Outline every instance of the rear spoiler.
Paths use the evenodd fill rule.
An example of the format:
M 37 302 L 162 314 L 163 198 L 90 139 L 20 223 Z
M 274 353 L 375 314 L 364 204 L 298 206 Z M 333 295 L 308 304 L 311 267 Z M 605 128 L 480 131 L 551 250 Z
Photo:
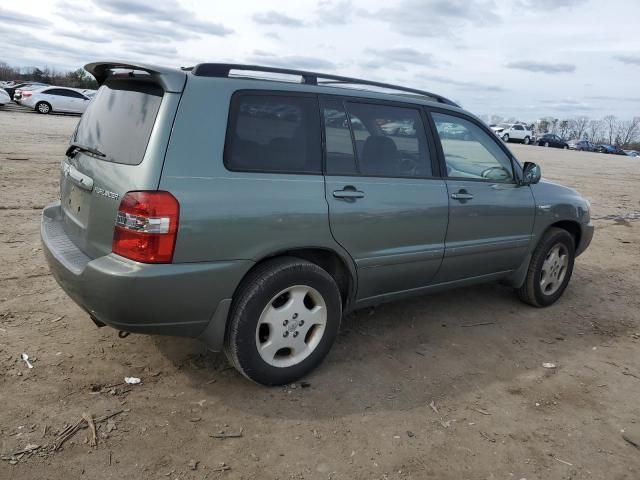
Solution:
M 149 79 L 162 86 L 165 91 L 179 93 L 183 91 L 186 80 L 186 73 L 178 69 L 167 68 L 143 64 L 132 64 L 124 62 L 110 61 L 104 62 L 96 62 L 85 65 L 85 70 L 95 77 L 100 86 L 111 76 L 118 75 L 113 70 L 129 70 L 128 76 L 135 77 L 149 75 Z

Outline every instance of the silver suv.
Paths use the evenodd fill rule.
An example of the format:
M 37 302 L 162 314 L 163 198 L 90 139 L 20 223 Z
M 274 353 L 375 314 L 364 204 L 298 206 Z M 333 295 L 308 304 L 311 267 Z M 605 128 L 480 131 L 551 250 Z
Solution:
M 593 237 L 588 202 L 572 189 L 540 180 L 540 168 L 532 163 L 521 164 L 484 123 L 442 96 L 414 89 L 318 73 L 244 65 L 202 64 L 184 70 L 116 63 L 94 63 L 86 66 L 101 86 L 76 128 L 61 164 L 60 201 L 45 207 L 40 231 L 50 268 L 61 286 L 99 326 L 108 325 L 122 331 L 197 337 L 214 350 L 223 350 L 239 371 L 256 382 L 272 385 L 293 382 L 318 365 L 327 354 L 337 334 L 343 314 L 354 309 L 464 285 L 500 280 L 512 286 L 523 301 L 538 308 L 550 305 L 561 296 L 571 277 L 575 257 L 585 250 Z M 371 91 L 382 86 L 387 93 Z

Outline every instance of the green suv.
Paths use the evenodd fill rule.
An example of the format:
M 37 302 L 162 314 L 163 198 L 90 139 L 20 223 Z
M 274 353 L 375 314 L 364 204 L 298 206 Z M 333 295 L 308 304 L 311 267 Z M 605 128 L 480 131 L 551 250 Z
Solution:
M 79 122 L 61 165 L 60 201 L 45 207 L 40 231 L 50 268 L 61 287 L 101 326 L 108 325 L 122 331 L 197 337 L 214 350 L 223 350 L 238 370 L 251 380 L 267 385 L 288 384 L 309 372 L 323 360 L 337 336 L 342 315 L 351 310 L 459 286 L 499 280 L 511 285 L 524 302 L 540 308 L 551 304 L 561 296 L 571 277 L 575 257 L 587 248 L 593 235 L 588 202 L 572 189 L 540 180 L 540 168 L 532 163 L 521 164 L 483 122 L 445 98 L 429 92 L 351 78 L 293 70 L 244 65 L 202 64 L 181 70 L 104 61 L 85 66 L 102 85 Z

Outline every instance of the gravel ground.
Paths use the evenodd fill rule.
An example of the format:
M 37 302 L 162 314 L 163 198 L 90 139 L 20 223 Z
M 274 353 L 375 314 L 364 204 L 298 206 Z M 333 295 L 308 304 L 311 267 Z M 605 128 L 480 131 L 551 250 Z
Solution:
M 207 353 L 197 341 L 135 335 L 120 340 L 115 329 L 98 329 L 61 290 L 47 271 L 38 236 L 40 208 L 57 197 L 58 166 L 78 117 L 28 114 L 13 109 L 0 112 L 0 393 L 0 479 L 123 478 L 216 479 L 584 479 L 640 479 L 640 202 L 640 161 L 636 159 L 517 145 L 512 146 L 519 159 L 540 162 L 545 177 L 579 189 L 592 203 L 597 233 L 589 250 L 577 260 L 574 277 L 562 300 L 548 309 L 535 309 L 520 303 L 509 289 L 496 284 L 457 290 L 360 311 L 345 319 L 337 342 L 325 363 L 302 383 L 284 388 L 265 388 L 250 383 L 230 368 L 222 354 Z M 97 446 L 91 446 L 90 429 L 82 429 L 53 452 L 56 437 L 69 425 L 76 424 L 85 412 L 97 417 L 118 413 L 97 425 Z M 124 376 L 142 377 L 142 385 L 122 385 Z M 34 368 L 28 369 L 19 354 L 27 352 Z M 556 369 L 543 369 L 542 362 L 556 363 Z M 237 436 L 217 439 L 221 433 Z

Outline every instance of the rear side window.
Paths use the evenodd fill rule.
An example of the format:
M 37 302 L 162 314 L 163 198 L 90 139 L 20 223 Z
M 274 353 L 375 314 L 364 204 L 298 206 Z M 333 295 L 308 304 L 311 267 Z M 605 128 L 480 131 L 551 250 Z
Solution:
M 103 160 L 130 165 L 136 165 L 142 162 L 163 96 L 163 89 L 157 85 L 144 82 L 120 80 L 107 81 L 100 88 L 82 116 L 72 142 L 95 148 L 105 154 Z
M 58 95 L 62 96 L 64 92 L 62 89 L 50 89 L 42 92 L 43 93 L 50 95 Z
M 417 109 L 385 105 L 347 102 L 346 106 L 355 142 L 358 164 L 361 175 L 368 176 L 403 177 L 432 177 L 429 149 L 420 111 Z
M 242 171 L 292 173 L 321 174 L 321 151 L 319 110 L 315 97 L 244 93 L 235 95 L 232 100 L 229 126 L 225 151 L 225 164 L 230 170 Z

